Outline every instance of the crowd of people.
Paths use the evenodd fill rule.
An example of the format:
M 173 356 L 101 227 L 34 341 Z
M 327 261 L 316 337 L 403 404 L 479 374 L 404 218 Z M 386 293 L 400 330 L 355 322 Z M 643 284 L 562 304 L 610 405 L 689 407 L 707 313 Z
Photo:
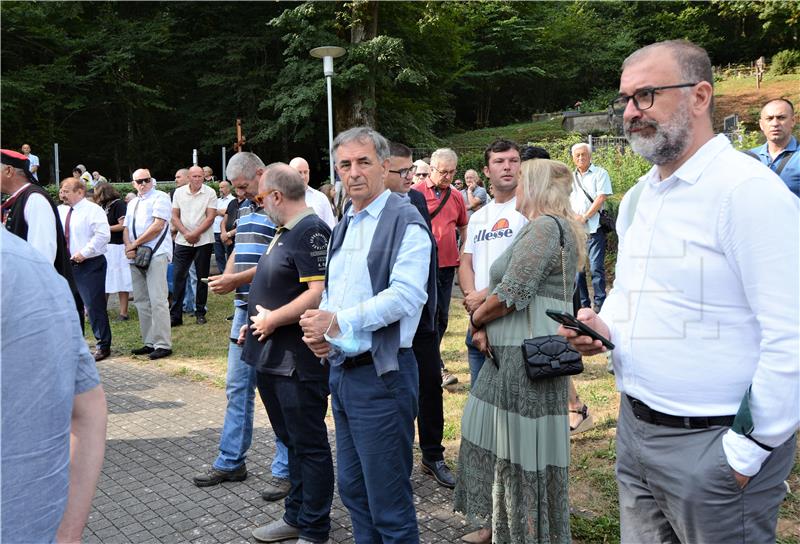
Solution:
M 586 143 L 571 147 L 572 166 L 550 159 L 547 150 L 497 138 L 485 148 L 483 175 L 471 168 L 457 181 L 458 155 L 445 147 L 414 163 L 412 150 L 368 127 L 354 127 L 337 135 L 331 151 L 341 187 L 310 188 L 309 164 L 303 157 L 267 165 L 254 153 L 239 151 L 229 161 L 219 195 L 207 185 L 214 173 L 196 165 L 176 171 L 173 195 L 160 191 L 148 168 L 132 174 L 135 196 L 126 203 L 109 183 L 94 184 L 91 202 L 85 168 L 61 182 L 58 208 L 36 184 L 30 152 L 2 150 L 3 224 L 3 257 L 3 540 L 73 538 L 84 525 L 102 462 L 106 407 L 94 362 L 109 357 L 112 340 L 106 295 L 119 292 L 121 320 L 128 320 L 128 291 L 137 310 L 143 344 L 131 353 L 156 359 L 172 355 L 171 328 L 183 325 L 184 309 L 205 325 L 207 293 L 234 293 L 226 377 L 226 410 L 215 460 L 192 480 L 201 487 L 245 480 L 257 391 L 275 434 L 276 452 L 262 496 L 266 501 L 284 500 L 284 516 L 251 532 L 261 542 L 329 543 L 334 482 L 350 515 L 355 543 L 419 542 L 412 475 L 416 429 L 423 473 L 453 492 L 453 507 L 480 529 L 461 537 L 466 543 L 571 543 L 569 493 L 570 435 L 592 428 L 592 417 L 568 375 L 532 380 L 521 344 L 528 338 L 559 334 L 583 355 L 607 354 L 621 394 L 617 434 L 617 471 L 622 542 L 774 541 L 778 512 L 794 457 L 800 414 L 800 323 L 794 302 L 800 297 L 800 206 L 793 104 L 785 99 L 770 100 L 762 109 L 761 125 L 768 142 L 746 157 L 712 129 L 713 77 L 707 52 L 684 40 L 647 45 L 626 58 L 612 111 L 621 117 L 631 148 L 654 165 L 622 199 L 614 228 L 601 217 L 613 183 Z M 444 366 L 441 349 L 456 278 L 470 322 L 465 337 L 471 385 L 462 416 L 457 472 L 444 461 L 443 391 L 456 380 Z M 48 455 L 37 447 L 51 432 L 61 437 L 59 480 L 31 486 L 30 458 Z M 56 397 L 66 411 L 34 433 L 17 418 L 48 418 L 27 397 L 32 393 Z M 610 352 L 602 342 L 550 319 L 545 310 L 568 312 L 617 346 Z M 607 233 L 615 228 L 619 240 L 614 286 L 607 294 L 604 264 Z M 336 475 L 325 419 L 329 401 L 335 423 Z M 97 341 L 92 358 L 80 331 L 85 314 Z M 54 336 L 51 312 L 58 312 L 67 329 Z M 32 355 L 40 365 L 34 378 L 26 377 Z M 196 281 L 188 309 L 185 300 L 193 269 Z M 10 304 L 30 311 L 9 317 Z

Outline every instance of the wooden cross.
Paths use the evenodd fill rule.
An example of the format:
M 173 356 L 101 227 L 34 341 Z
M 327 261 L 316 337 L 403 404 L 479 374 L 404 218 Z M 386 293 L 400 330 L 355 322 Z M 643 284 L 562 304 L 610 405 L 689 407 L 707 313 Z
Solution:
M 234 152 L 239 152 L 243 150 L 243 147 L 246 142 L 246 137 L 242 133 L 242 123 L 241 118 L 237 118 L 236 123 L 236 132 L 237 138 L 233 145 Z

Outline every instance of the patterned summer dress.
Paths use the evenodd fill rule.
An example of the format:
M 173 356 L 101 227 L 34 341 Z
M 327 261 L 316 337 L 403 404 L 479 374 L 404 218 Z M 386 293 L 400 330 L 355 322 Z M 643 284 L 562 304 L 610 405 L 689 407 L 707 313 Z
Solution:
M 566 377 L 532 381 L 526 375 L 520 346 L 524 338 L 555 333 L 557 324 L 545 315 L 545 309 L 572 310 L 564 302 L 558 226 L 552 217 L 542 216 L 525 225 L 511 246 L 491 265 L 489 290 L 515 311 L 486 325 L 488 337 L 499 367 L 487 359 L 469 396 L 463 414 L 458 476 L 453 506 L 473 521 L 485 526 L 491 524 L 494 544 L 541 543 L 570 543 L 568 487 L 569 437 L 567 402 L 568 382 Z M 567 286 L 570 293 L 576 271 L 577 255 L 574 240 L 566 220 L 559 220 L 564 231 Z

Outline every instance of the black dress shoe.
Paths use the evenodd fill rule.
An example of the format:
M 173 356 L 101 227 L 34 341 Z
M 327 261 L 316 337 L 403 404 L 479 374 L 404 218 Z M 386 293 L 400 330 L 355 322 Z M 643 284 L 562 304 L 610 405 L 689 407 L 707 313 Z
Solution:
M 183 325 L 183 324 L 182 320 L 171 320 L 170 325 L 171 327 L 175 327 Z
M 110 356 L 110 349 L 97 348 L 94 353 L 93 355 L 95 362 L 100 361 Z
M 151 360 L 154 360 L 166 357 L 172 354 L 172 349 L 158 348 L 148 355 Z
M 434 461 L 428 461 L 423 458 L 421 467 L 422 472 L 431 476 L 441 485 L 451 489 L 455 487 L 455 478 L 444 460 Z
M 225 481 L 234 481 L 232 482 L 244 481 L 247 477 L 247 471 L 246 464 L 243 463 L 240 467 L 232 471 L 223 471 L 210 467 L 206 473 L 192 477 L 196 486 L 201 487 L 205 487 L 217 485 Z
M 196 317 L 196 323 L 199 324 L 206 324 L 207 322 L 207 320 L 205 316 L 204 315 L 200 315 Z
M 139 348 L 132 349 L 131 352 L 134 355 L 147 355 L 155 351 L 154 347 L 148 346 L 143 346 Z

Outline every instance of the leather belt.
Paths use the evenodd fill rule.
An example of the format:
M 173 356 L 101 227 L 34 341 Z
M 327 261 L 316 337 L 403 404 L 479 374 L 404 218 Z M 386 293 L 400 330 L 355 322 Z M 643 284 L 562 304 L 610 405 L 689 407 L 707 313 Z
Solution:
M 363 366 L 366 366 L 374 364 L 374 361 L 370 351 L 367 351 L 363 353 L 352 357 L 346 357 L 343 362 L 341 366 L 346 369 L 351 369 Z
M 735 416 L 731 415 L 727 416 L 697 417 L 684 417 L 666 414 L 654 410 L 636 398 L 626 395 L 636 418 L 651 424 L 677 428 L 696 429 L 702 429 L 714 426 L 732 426 Z
M 370 350 L 363 353 L 352 357 L 345 358 L 341 366 L 345 369 L 351 369 L 375 364 Z M 403 354 L 411 350 L 411 348 L 399 348 L 398 354 Z

